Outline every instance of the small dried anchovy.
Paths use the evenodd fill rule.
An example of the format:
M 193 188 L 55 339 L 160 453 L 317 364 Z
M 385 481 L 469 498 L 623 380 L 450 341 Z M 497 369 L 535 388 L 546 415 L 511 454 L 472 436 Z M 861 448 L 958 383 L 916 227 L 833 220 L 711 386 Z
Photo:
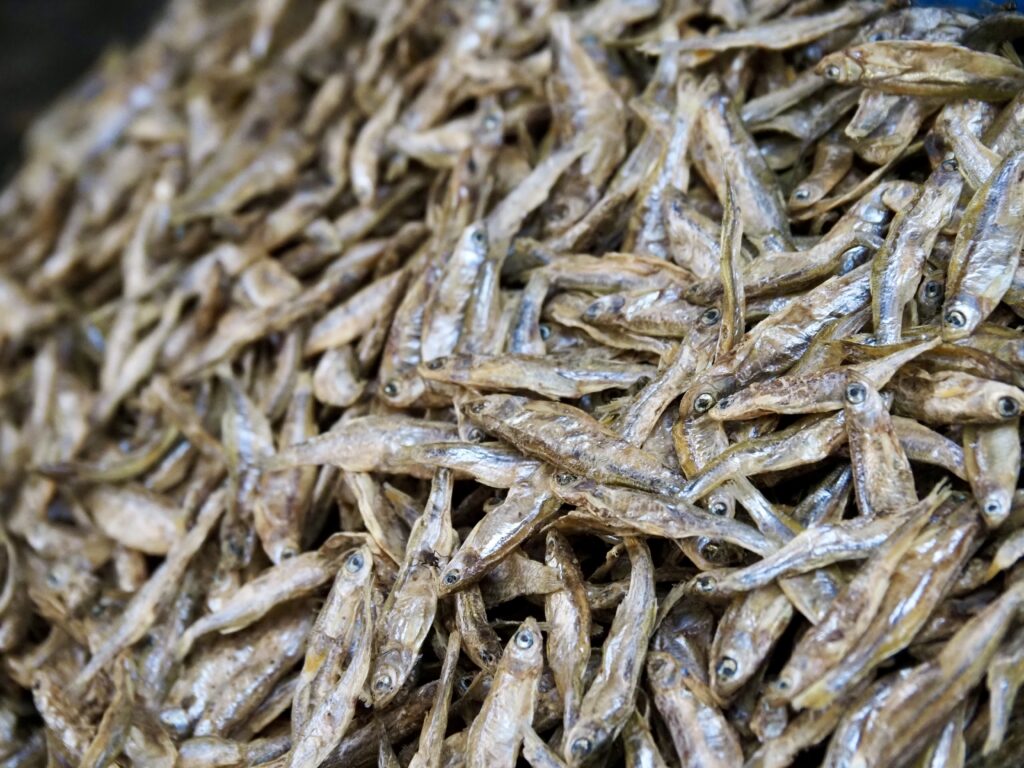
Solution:
M 110 57 L 27 132 L 24 162 L 0 197 L 0 764 L 212 768 L 216 766 L 490 768 L 625 765 L 706 767 L 1020 765 L 1018 692 L 1024 681 L 1024 490 L 1020 486 L 1024 355 L 1024 67 L 1008 42 L 1024 16 L 984 21 L 957 11 L 874 2 L 666 2 L 662 0 L 257 0 L 245 4 L 174 0 L 139 47 Z

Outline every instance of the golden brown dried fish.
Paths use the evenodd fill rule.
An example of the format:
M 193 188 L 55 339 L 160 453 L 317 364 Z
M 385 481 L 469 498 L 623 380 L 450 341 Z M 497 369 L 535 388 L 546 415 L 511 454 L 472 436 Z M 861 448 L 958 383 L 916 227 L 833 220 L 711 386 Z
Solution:
M 652 563 L 647 545 L 634 537 L 624 540 L 630 557 L 631 566 L 629 591 L 617 610 L 602 649 L 602 661 L 596 677 L 582 698 L 577 722 L 566 732 L 564 756 L 568 765 L 580 765 L 605 749 L 621 730 L 629 716 L 641 673 L 648 642 L 654 627 L 656 607 Z
M 489 766 L 501 766 L 509 768 L 515 764 L 525 732 L 533 720 L 536 693 L 543 665 L 543 639 L 536 621 L 530 617 L 521 625 L 506 646 L 487 696 L 467 735 L 466 752 L 466 765 L 470 768 L 485 768 Z

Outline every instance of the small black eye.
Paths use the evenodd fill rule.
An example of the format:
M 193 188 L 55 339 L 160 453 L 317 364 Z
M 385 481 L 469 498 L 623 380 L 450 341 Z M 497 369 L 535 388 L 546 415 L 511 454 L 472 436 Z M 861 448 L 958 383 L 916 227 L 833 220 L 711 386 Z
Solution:
M 397 397 L 399 390 L 399 385 L 393 380 L 386 382 L 382 389 L 383 394 L 387 397 L 392 398 Z
M 695 398 L 693 408 L 696 413 L 705 413 L 711 409 L 715 404 L 716 400 L 714 394 L 706 392 L 701 393 Z
M 378 692 L 383 692 L 390 691 L 393 686 L 393 681 L 389 674 L 384 673 L 377 678 L 374 683 L 374 690 Z
M 721 311 L 717 308 L 712 307 L 705 311 L 700 317 L 700 322 L 706 326 L 712 326 L 719 322 L 721 318 Z
M 535 641 L 533 633 L 524 629 L 517 633 L 515 640 L 515 643 L 517 647 L 523 650 L 527 650 L 533 646 Z
M 964 313 L 959 310 L 951 310 L 945 314 L 945 321 L 950 327 L 959 329 L 967 326 L 967 319 Z
M 949 172 L 953 172 L 958 171 L 959 166 L 957 161 L 954 156 L 948 156 L 942 161 L 941 166 L 942 170 Z
M 592 742 L 588 739 L 584 737 L 580 737 L 573 741 L 570 749 L 573 757 L 582 758 L 590 754 L 593 748 Z
M 363 555 L 360 553 L 355 553 L 349 557 L 346 563 L 346 567 L 348 571 L 354 573 L 359 571 L 363 566 L 365 561 Z
M 485 437 L 485 433 L 478 428 L 473 428 L 468 431 L 467 435 L 467 439 L 471 442 L 477 443 L 482 441 Z
M 710 592 L 714 589 L 715 583 L 715 579 L 712 577 L 707 575 L 703 575 L 697 578 L 696 585 L 698 590 L 704 592 Z
M 426 367 L 431 370 L 436 370 L 440 369 L 445 366 L 446 358 L 444 357 L 440 357 L 431 360 L 426 363 Z
M 938 299 L 942 294 L 943 290 L 942 284 L 937 281 L 931 280 L 926 283 L 924 289 L 924 296 L 929 299 Z
M 810 196 L 810 190 L 805 187 L 800 186 L 793 193 L 794 199 L 799 200 L 807 200 Z
M 476 402 L 469 405 L 469 410 L 473 413 L 478 414 L 483 412 L 485 408 L 485 403 L 481 402 Z
M 726 679 L 732 678 L 738 672 L 738 664 L 735 659 L 724 655 L 715 668 L 719 677 Z
M 727 514 L 728 510 L 728 505 L 723 501 L 719 500 L 711 503 L 709 507 L 709 511 L 716 516 L 723 516 Z
M 453 585 L 459 581 L 461 577 L 461 572 L 457 569 L 450 569 L 444 574 L 443 580 L 446 585 Z
M 824 76 L 828 79 L 835 80 L 839 79 L 841 72 L 838 66 L 834 65 L 830 65 L 825 68 L 824 72 Z
M 487 239 L 486 235 L 482 229 L 475 229 L 471 236 L 473 244 L 479 247 L 484 247 L 487 243 Z
M 863 403 L 865 401 L 867 393 L 866 387 L 862 384 L 858 382 L 854 382 L 847 386 L 845 395 L 848 402 L 855 405 Z
M 1003 510 L 1003 504 L 997 499 L 990 499 L 985 503 L 984 512 L 988 517 L 1000 517 Z
M 555 478 L 558 485 L 563 486 L 567 486 L 572 484 L 578 479 L 575 475 L 568 473 L 558 473 Z
M 998 398 L 997 407 L 999 415 L 1005 418 L 1010 418 L 1018 415 L 1020 411 L 1019 403 L 1013 398 L 1008 396 Z
M 547 340 L 551 335 L 551 330 L 549 326 L 545 324 L 541 324 L 539 327 L 539 333 L 542 340 Z

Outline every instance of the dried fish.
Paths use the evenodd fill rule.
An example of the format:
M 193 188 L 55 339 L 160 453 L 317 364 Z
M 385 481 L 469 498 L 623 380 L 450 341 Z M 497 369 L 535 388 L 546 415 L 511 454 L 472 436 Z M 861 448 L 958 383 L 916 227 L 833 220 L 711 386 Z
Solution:
M 0 764 L 304 767 L 586 765 L 831 766 L 972 765 L 1010 748 L 1019 715 L 1022 514 L 1020 413 L 1024 405 L 1024 210 L 1024 70 L 1012 45 L 1020 17 L 876 2 L 556 0 L 263 0 L 248 4 L 178 1 L 139 45 L 111 56 L 27 131 L 24 156 L 0 199 L 0 496 L 7 506 L 0 528 Z

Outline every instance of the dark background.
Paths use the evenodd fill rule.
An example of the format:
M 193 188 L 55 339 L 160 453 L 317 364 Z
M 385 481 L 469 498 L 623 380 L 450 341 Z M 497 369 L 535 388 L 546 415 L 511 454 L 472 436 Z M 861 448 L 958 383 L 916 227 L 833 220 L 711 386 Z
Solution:
M 145 32 L 164 4 L 163 0 L 0 0 L 0 179 L 6 178 L 17 161 L 23 131 L 37 114 L 87 71 L 107 47 L 116 43 L 129 44 Z

